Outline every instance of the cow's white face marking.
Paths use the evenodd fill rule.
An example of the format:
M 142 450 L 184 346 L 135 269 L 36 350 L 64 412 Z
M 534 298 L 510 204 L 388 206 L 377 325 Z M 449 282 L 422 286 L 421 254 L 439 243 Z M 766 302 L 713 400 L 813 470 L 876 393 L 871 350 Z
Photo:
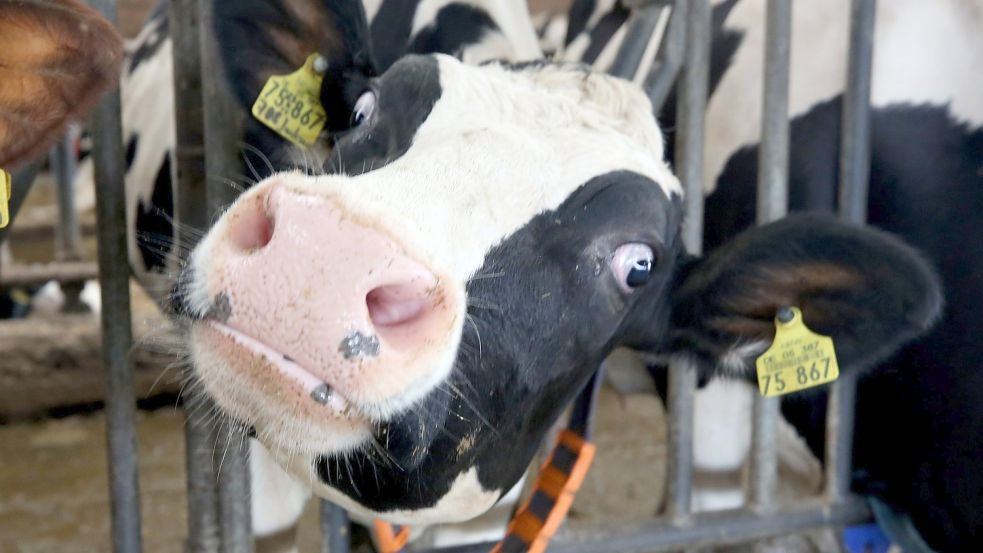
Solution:
M 332 205 L 348 220 L 392 238 L 401 250 L 435 274 L 452 310 L 447 330 L 428 345 L 427 354 L 401 364 L 400 375 L 414 374 L 396 393 L 380 392 L 392 379 L 382 376 L 346 381 L 351 412 L 329 413 L 305 396 L 285 391 L 265 362 L 199 324 L 192 329 L 197 376 L 222 408 L 256 428 L 258 438 L 299 475 L 313 480 L 325 496 L 336 497 L 345 507 L 358 508 L 357 493 L 341 493 L 323 483 L 325 468 L 315 462 L 323 455 L 350 455 L 372 441 L 375 426 L 404 413 L 446 379 L 460 356 L 458 349 L 467 318 L 466 285 L 487 264 L 489 252 L 529 224 L 538 215 L 555 210 L 592 179 L 621 171 L 633 174 L 664 199 L 681 195 L 680 185 L 663 160 L 662 137 L 643 92 L 631 84 L 576 67 L 546 65 L 517 69 L 494 65 L 471 68 L 448 56 L 435 56 L 439 77 L 439 98 L 414 133 L 404 154 L 376 169 L 353 176 L 339 175 L 308 176 L 297 172 L 276 174 L 239 197 L 240 205 L 286 195 L 302 198 L 311 205 Z M 478 466 L 462 467 L 433 505 L 416 510 L 386 509 L 387 520 L 412 523 L 467 519 L 489 508 L 504 489 L 484 489 L 478 478 Z M 233 313 L 245 302 L 237 301 L 234 278 L 221 269 L 223 241 L 229 241 L 235 217 L 226 216 L 215 225 L 192 257 L 187 304 L 203 313 L 220 291 L 230 293 Z M 374 119 L 387 111 L 384 89 L 374 115 L 345 139 L 352 148 L 374 139 Z M 324 269 L 329 255 L 315 247 L 303 254 L 303 270 L 285 271 L 299 279 Z M 287 291 L 319 284 L 298 280 L 275 289 Z M 301 318 L 315 325 L 327 315 L 313 311 Z M 457 458 L 474 459 L 473 446 L 457 450 Z M 287 339 L 304 342 L 307 330 L 299 328 Z M 286 219 L 282 233 L 305 233 Z M 279 313 L 302 308 L 289 302 L 270 312 Z M 654 220 L 676 221 L 667 214 L 652 213 Z M 533 375 L 519 374 L 535 390 Z M 273 305 L 280 299 L 265 297 L 260 303 Z M 426 446 L 413 456 L 429 455 Z M 608 206 L 620 196 L 608 194 Z M 619 287 L 613 276 L 605 285 Z

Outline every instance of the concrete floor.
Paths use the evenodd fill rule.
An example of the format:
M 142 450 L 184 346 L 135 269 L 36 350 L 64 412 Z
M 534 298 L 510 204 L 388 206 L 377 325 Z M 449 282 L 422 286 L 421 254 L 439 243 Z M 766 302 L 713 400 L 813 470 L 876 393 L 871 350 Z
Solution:
M 102 553 L 110 550 L 104 425 L 104 418 L 100 412 L 59 419 L 0 426 L 0 551 L 14 553 Z M 657 511 L 663 495 L 665 433 L 661 403 L 654 397 L 641 395 L 621 398 L 609 390 L 603 392 L 597 423 L 598 456 L 572 510 L 571 518 L 595 520 L 647 519 Z M 139 414 L 137 426 L 145 553 L 181 553 L 185 531 L 185 504 L 183 416 L 179 410 L 164 408 Z M 319 540 L 316 525 L 316 509 L 310 508 L 300 531 L 301 551 L 316 551 Z

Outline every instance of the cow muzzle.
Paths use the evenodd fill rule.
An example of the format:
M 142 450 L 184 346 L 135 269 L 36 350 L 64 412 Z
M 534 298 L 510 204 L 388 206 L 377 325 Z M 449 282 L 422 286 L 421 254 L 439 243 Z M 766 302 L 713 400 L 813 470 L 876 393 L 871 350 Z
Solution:
M 289 187 L 290 180 L 309 178 L 297 175 L 277 175 L 242 196 L 219 221 L 191 258 L 194 294 L 200 297 L 204 315 L 192 328 L 192 349 L 198 377 L 220 406 L 246 422 L 274 432 L 288 420 L 309 426 L 313 421 L 355 430 L 386 419 L 421 398 L 448 376 L 456 356 L 465 301 L 463 285 L 455 285 L 415 257 L 382 223 L 348 212 L 337 198 Z

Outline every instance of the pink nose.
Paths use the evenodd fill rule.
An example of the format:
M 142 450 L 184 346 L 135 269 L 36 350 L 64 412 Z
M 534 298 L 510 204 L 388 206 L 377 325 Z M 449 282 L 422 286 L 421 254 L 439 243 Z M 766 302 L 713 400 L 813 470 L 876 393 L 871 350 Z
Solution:
M 426 359 L 437 355 L 436 349 L 449 335 L 455 319 L 453 293 L 425 265 L 413 258 L 397 240 L 379 226 L 359 220 L 328 198 L 291 191 L 283 185 L 267 185 L 235 204 L 225 216 L 226 232 L 213 246 L 209 271 L 209 288 L 214 295 L 224 294 L 229 302 L 224 324 L 269 346 L 332 387 L 356 400 L 377 401 L 393 395 L 427 375 Z

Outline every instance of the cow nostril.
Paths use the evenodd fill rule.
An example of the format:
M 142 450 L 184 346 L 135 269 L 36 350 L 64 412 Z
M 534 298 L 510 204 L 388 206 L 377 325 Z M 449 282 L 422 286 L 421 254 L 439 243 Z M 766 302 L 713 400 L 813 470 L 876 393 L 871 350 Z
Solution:
M 431 303 L 432 290 L 420 282 L 411 282 L 381 286 L 372 290 L 367 294 L 366 301 L 370 317 L 374 326 L 378 329 L 390 328 L 408 324 L 422 317 L 429 308 Z
M 265 247 L 272 239 L 274 231 L 274 221 L 272 215 L 267 208 L 265 197 L 260 196 L 251 199 L 244 205 L 233 206 L 233 211 L 230 215 L 230 238 L 235 247 L 245 252 L 251 252 Z

